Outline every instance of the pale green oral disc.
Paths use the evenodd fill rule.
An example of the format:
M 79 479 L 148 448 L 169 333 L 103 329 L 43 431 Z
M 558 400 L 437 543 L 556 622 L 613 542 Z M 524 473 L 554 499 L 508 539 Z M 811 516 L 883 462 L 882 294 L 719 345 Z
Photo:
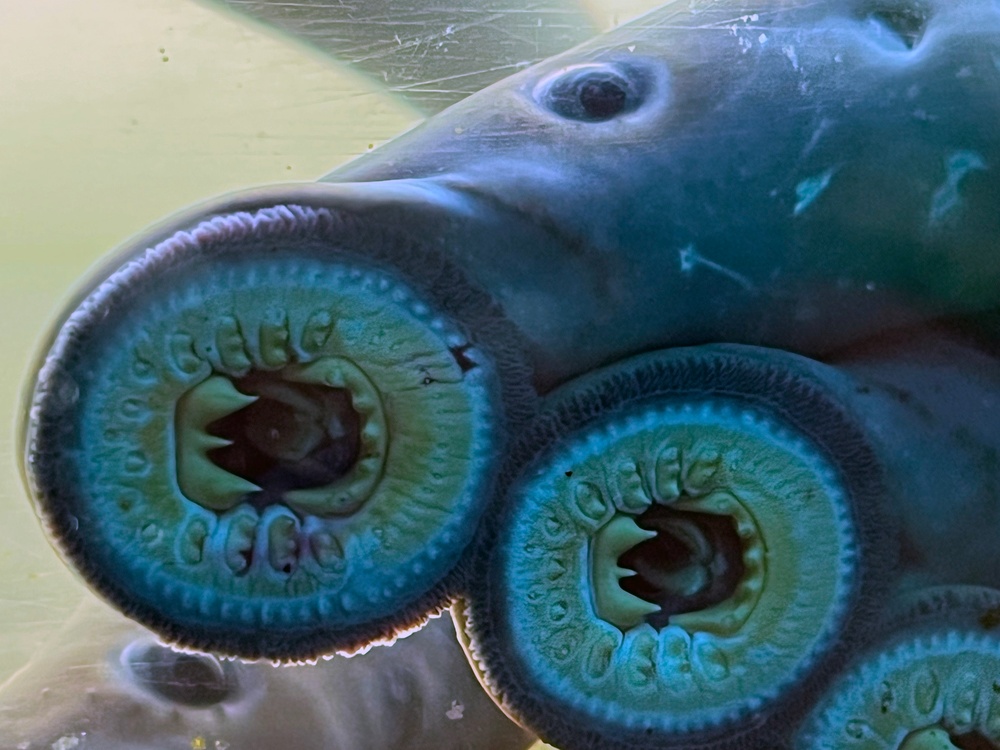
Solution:
M 904 599 L 905 606 L 889 614 L 884 638 L 855 659 L 852 665 L 837 678 L 815 706 L 795 736 L 794 750 L 993 750 L 1000 747 L 1000 637 L 995 628 L 996 613 L 1000 610 L 1000 591 L 972 585 L 928 588 Z
M 191 647 L 247 657 L 299 660 L 388 638 L 449 601 L 453 571 L 490 497 L 505 436 L 505 394 L 515 389 L 516 356 L 495 367 L 490 347 L 509 347 L 499 313 L 460 273 L 445 273 L 447 259 L 410 258 L 408 246 L 353 250 L 344 223 L 331 210 L 279 205 L 254 212 L 221 215 L 136 253 L 70 313 L 41 369 L 29 426 L 27 472 L 41 512 L 69 560 L 113 603 L 166 638 Z
M 881 474 L 863 434 L 826 383 L 832 371 L 794 355 L 751 347 L 723 346 L 661 351 L 623 362 L 564 386 L 525 436 L 520 455 L 528 455 L 498 510 L 496 546 L 472 587 L 464 620 L 474 665 L 507 711 L 555 746 L 616 748 L 707 747 L 724 740 L 762 748 L 787 719 L 782 712 L 813 690 L 824 664 L 843 657 L 842 635 L 872 619 L 873 568 L 882 555 Z

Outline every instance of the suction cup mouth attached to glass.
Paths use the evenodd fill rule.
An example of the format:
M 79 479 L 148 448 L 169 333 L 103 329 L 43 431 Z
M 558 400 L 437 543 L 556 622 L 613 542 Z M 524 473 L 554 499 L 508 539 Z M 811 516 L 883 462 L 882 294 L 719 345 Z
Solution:
M 795 737 L 794 750 L 990 750 L 1000 746 L 1000 596 L 997 589 L 972 586 L 940 586 L 911 594 L 906 607 L 898 607 L 877 644 L 858 656 L 817 703 Z
M 448 582 L 491 493 L 507 429 L 507 404 L 527 387 L 499 351 L 517 350 L 505 336 L 513 331 L 484 293 L 438 248 L 400 227 L 341 209 L 332 198 L 325 203 L 256 205 L 206 216 L 129 255 L 70 312 L 41 363 L 26 428 L 26 474 L 40 513 L 67 560 L 111 602 L 168 639 L 188 647 L 247 657 L 298 660 L 338 650 L 355 650 L 411 626 L 447 602 Z
M 493 552 L 481 560 L 463 615 L 472 662 L 505 709 L 556 746 L 629 748 L 730 746 L 769 748 L 785 718 L 807 702 L 832 665 L 843 660 L 849 643 L 873 618 L 875 594 L 893 554 L 881 506 L 885 500 L 879 462 L 857 422 L 825 383 L 823 366 L 784 352 L 740 346 L 711 346 L 646 354 L 565 385 L 513 452 L 518 465 L 493 524 Z

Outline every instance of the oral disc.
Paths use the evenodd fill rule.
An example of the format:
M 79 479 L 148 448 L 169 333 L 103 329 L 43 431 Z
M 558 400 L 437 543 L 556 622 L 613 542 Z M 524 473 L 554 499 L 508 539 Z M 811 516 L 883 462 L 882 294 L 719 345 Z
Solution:
M 518 465 L 498 515 L 492 556 L 481 565 L 461 616 L 473 665 L 507 712 L 562 749 L 724 746 L 768 747 L 785 715 L 813 695 L 830 665 L 845 659 L 845 641 L 871 622 L 879 568 L 890 560 L 891 539 L 880 508 L 884 499 L 879 464 L 863 433 L 824 382 L 823 367 L 783 352 L 733 346 L 672 350 L 628 360 L 563 387 L 514 451 Z
M 330 209 L 279 206 L 219 216 L 176 233 L 129 258 L 70 312 L 41 365 L 28 416 L 25 472 L 40 513 L 67 560 L 108 600 L 168 639 L 184 646 L 251 658 L 301 660 L 337 650 L 356 650 L 411 626 L 447 602 L 451 576 L 490 496 L 505 434 L 505 401 L 514 378 L 491 355 L 504 321 L 488 320 L 477 291 L 461 274 L 446 272 L 447 258 L 430 263 L 405 244 L 355 248 L 351 226 Z
M 918 593 L 902 616 L 890 619 L 887 631 L 875 646 L 856 657 L 815 706 L 795 736 L 794 750 L 989 750 L 1000 746 L 1000 635 L 996 630 L 1000 609 L 1000 591 L 981 587 L 938 587 Z

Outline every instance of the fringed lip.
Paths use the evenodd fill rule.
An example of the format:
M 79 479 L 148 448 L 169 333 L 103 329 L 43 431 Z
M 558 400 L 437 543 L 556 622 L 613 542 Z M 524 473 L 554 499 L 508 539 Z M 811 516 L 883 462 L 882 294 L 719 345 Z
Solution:
M 196 208 L 133 241 L 98 268 L 49 339 L 27 402 L 23 432 L 23 473 L 39 514 L 65 560 L 117 607 L 177 645 L 234 656 L 298 661 L 390 639 L 448 604 L 462 555 L 488 502 L 508 434 L 531 406 L 532 392 L 518 332 L 488 293 L 456 262 L 448 231 L 469 208 L 445 189 L 403 181 L 389 184 L 292 186 L 246 193 Z

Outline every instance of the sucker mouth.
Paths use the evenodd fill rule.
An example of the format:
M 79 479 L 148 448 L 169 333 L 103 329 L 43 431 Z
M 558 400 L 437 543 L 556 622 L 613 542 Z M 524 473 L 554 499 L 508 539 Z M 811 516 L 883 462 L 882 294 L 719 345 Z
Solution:
M 456 199 L 449 191 L 401 183 L 380 186 L 294 186 L 266 196 L 246 194 L 156 230 L 118 255 L 72 308 L 51 341 L 32 392 L 24 435 L 26 479 L 58 543 L 91 584 L 111 602 L 165 637 L 191 648 L 249 658 L 300 660 L 339 650 L 351 652 L 410 628 L 446 601 L 458 576 L 454 571 L 484 512 L 510 427 L 533 410 L 535 399 L 520 333 L 481 284 L 464 273 L 448 248 L 427 240 L 455 220 Z M 269 202 L 283 195 L 297 202 Z
M 220 468 L 251 481 L 274 503 L 288 490 L 319 487 L 343 477 L 357 461 L 360 447 L 360 415 L 353 409 L 349 390 L 304 384 L 268 377 L 269 373 L 253 373 L 233 383 L 238 391 L 258 398 L 253 403 L 208 425 L 208 433 L 228 440 L 230 444 L 210 451 L 207 456 Z
M 666 627 L 673 615 L 699 611 L 722 603 L 733 595 L 746 572 L 743 556 L 744 548 L 734 518 L 690 510 L 682 510 L 662 505 L 653 505 L 635 519 L 637 526 L 656 532 L 655 536 L 634 546 L 619 557 L 619 566 L 635 571 L 636 575 L 622 578 L 620 585 L 628 593 L 657 605 L 659 610 L 646 616 L 645 620 L 656 629 Z
M 897 750 L 997 750 L 1000 746 L 1000 681 L 1000 640 L 982 620 L 1000 605 L 1000 593 L 995 589 L 969 585 L 943 585 L 921 588 L 897 598 L 888 609 L 880 637 L 870 648 L 861 651 L 820 697 L 798 731 L 794 747 L 881 747 Z
M 879 465 L 865 435 L 842 405 L 829 380 L 833 373 L 788 353 L 751 347 L 714 345 L 648 353 L 578 378 L 553 395 L 522 441 L 519 472 L 509 481 L 492 556 L 484 558 L 469 597 L 470 646 L 491 685 L 525 703 L 518 711 L 537 723 L 534 700 L 543 712 L 565 711 L 571 722 L 548 740 L 560 745 L 613 744 L 620 747 L 707 746 L 735 740 L 753 747 L 771 746 L 771 729 L 786 718 L 786 708 L 810 691 L 829 660 L 843 658 L 837 638 L 854 613 L 874 619 L 859 600 L 869 588 L 866 565 L 877 559 L 883 521 L 877 504 L 884 495 Z M 516 664 L 516 676 L 495 665 L 502 658 Z M 871 517 L 857 512 L 875 506 Z
M 653 501 L 636 514 L 619 511 L 595 534 L 590 548 L 596 614 L 624 631 L 646 622 L 658 631 L 675 624 L 691 632 L 732 633 L 744 623 L 756 605 L 766 578 L 764 539 L 752 515 L 736 497 L 723 489 L 698 497 L 682 494 L 668 501 Z
M 188 500 L 220 512 L 244 501 L 259 510 L 281 503 L 303 514 L 344 515 L 359 509 L 382 469 L 387 447 L 385 416 L 377 391 L 357 365 L 342 357 L 325 357 L 310 363 L 290 365 L 277 370 L 252 370 L 240 378 L 214 374 L 183 394 L 178 401 L 175 417 L 178 483 Z

